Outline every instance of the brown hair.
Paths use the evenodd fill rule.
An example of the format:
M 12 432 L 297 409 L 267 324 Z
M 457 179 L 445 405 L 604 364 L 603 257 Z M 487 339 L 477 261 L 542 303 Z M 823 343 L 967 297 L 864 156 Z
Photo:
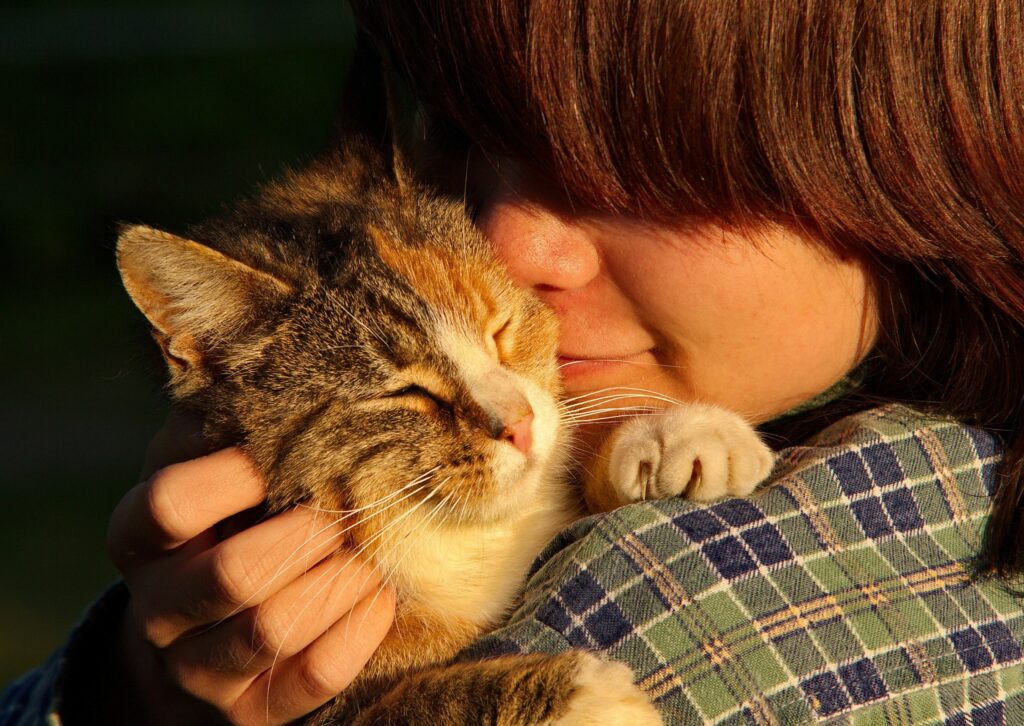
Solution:
M 1007 447 L 981 565 L 1005 575 L 1024 572 L 1024 152 L 1024 12 L 1019 2 L 996 0 L 789 1 L 653 0 L 590 2 L 583 0 L 353 0 L 360 24 L 386 48 L 395 66 L 428 109 L 484 149 L 526 160 L 539 172 L 561 181 L 574 198 L 599 210 L 663 221 L 704 218 L 729 226 L 777 220 L 799 225 L 835 250 L 870 258 L 878 280 L 882 327 L 865 388 L 871 395 L 940 411 L 996 432 Z

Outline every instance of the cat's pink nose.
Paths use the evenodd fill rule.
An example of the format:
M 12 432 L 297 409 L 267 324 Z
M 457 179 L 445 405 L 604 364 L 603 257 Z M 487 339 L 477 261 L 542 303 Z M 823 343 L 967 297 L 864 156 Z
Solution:
M 505 425 L 499 437 L 502 440 L 508 441 L 512 444 L 524 454 L 528 455 L 532 446 L 532 423 L 535 415 L 531 411 L 513 423 Z

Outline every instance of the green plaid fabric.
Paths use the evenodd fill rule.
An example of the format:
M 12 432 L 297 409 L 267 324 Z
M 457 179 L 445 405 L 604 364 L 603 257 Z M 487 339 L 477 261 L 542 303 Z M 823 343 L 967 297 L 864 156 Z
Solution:
M 671 724 L 947 724 L 951 726 L 1024 724 L 1024 603 L 997 581 L 972 578 L 971 566 L 988 513 L 1000 455 L 996 438 L 985 432 L 890 405 L 844 419 L 802 446 L 783 450 L 769 486 L 753 497 L 703 505 L 681 500 L 650 501 L 577 522 L 546 549 L 535 566 L 521 601 L 506 627 L 480 640 L 464 657 L 531 651 L 558 652 L 575 646 L 600 651 L 631 664 L 639 682 Z M 76 649 L 74 637 L 70 649 L 9 688 L 0 700 L 0 724 L 59 724 L 60 675 L 89 648 Z M 103 602 L 117 602 L 116 588 L 92 613 L 84 630 L 101 629 Z
M 638 681 L 671 724 L 1016 724 L 1024 724 L 1024 604 L 998 581 L 972 578 L 971 569 L 989 509 L 999 451 L 993 436 L 948 420 L 928 418 L 900 406 L 889 405 L 844 419 L 805 445 L 783 451 L 768 487 L 751 498 L 727 500 L 708 506 L 678 499 L 643 503 L 578 522 L 543 553 L 530 578 L 524 597 L 507 626 L 476 644 L 465 657 L 528 651 L 556 652 L 574 647 L 596 650 L 632 665 Z

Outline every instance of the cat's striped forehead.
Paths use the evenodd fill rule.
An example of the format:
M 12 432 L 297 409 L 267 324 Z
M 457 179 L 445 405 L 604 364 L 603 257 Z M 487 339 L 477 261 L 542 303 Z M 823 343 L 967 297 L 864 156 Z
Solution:
M 413 290 L 435 314 L 453 324 L 479 329 L 481 335 L 498 319 L 509 315 L 518 298 L 492 256 L 486 253 L 482 241 L 466 237 L 479 234 L 467 226 L 459 231 L 462 244 L 428 244 L 412 248 L 386 228 L 371 226 L 369 232 L 381 260 Z

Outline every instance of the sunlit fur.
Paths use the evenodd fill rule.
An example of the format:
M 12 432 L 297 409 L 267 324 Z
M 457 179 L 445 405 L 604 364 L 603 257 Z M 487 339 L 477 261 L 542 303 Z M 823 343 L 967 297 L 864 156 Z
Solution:
M 127 290 L 151 322 L 170 366 L 172 395 L 205 417 L 207 435 L 217 444 L 240 443 L 269 481 L 271 510 L 302 504 L 335 513 L 346 527 L 345 545 L 363 551 L 398 595 L 397 623 L 355 684 L 316 719 L 344 721 L 411 669 L 446 660 L 504 616 L 533 557 L 554 532 L 576 515 L 577 500 L 567 488 L 554 347 L 557 337 L 553 315 L 531 296 L 513 286 L 459 206 L 407 185 L 400 189 L 374 153 L 356 143 L 347 150 L 293 174 L 219 218 L 194 228 L 187 239 L 141 226 L 126 227 L 119 241 L 118 262 Z M 575 686 L 563 674 L 579 660 L 551 660 L 545 719 Z M 500 435 L 501 427 L 533 411 L 533 442 L 527 456 Z M 542 676 L 544 658 L 523 666 Z

